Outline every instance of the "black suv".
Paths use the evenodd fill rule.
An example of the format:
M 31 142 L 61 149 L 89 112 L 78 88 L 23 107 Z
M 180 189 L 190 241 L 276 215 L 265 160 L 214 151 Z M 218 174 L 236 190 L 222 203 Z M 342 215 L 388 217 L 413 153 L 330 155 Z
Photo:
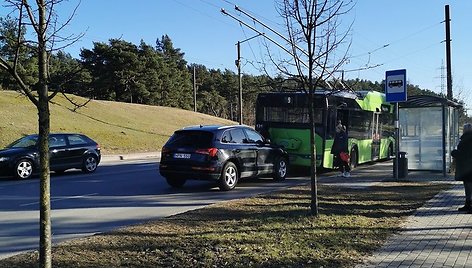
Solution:
M 288 152 L 277 146 L 271 145 L 269 140 L 265 140 L 259 133 L 247 126 L 235 125 L 237 126 L 194 126 L 175 131 L 162 149 L 160 167 L 160 174 L 165 177 L 169 185 L 173 187 L 182 187 L 187 179 L 210 180 L 218 181 L 221 190 L 230 190 L 234 188 L 240 178 L 253 177 L 263 175 L 272 175 L 275 180 L 284 180 L 287 174 L 288 160 Z

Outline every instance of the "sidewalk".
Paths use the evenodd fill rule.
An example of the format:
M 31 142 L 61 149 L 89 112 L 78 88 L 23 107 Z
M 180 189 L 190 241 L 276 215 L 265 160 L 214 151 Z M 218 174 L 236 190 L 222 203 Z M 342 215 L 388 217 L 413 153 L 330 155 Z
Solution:
M 451 183 L 451 188 L 437 195 L 407 219 L 399 233 L 387 240 L 383 247 L 366 260 L 364 264 L 356 266 L 357 268 L 390 267 L 472 267 L 472 215 L 458 212 L 457 208 L 463 205 L 464 199 L 464 191 L 462 183 L 454 181 L 450 174 L 445 179 L 442 174 L 425 172 L 411 172 L 406 179 L 411 180 L 418 180 L 439 181 Z

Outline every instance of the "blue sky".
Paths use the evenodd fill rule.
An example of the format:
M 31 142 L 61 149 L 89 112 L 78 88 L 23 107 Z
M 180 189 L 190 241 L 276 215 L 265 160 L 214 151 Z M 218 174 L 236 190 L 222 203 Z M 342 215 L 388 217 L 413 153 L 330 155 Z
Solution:
M 442 74 L 441 65 L 445 63 L 445 40 L 444 9 L 445 4 L 450 4 L 452 50 L 453 94 L 467 103 L 472 100 L 472 69 L 469 64 L 472 60 L 472 56 L 469 49 L 472 39 L 470 32 L 472 25 L 471 15 L 472 9 L 472 1 L 464 0 L 447 1 L 439 0 L 358 0 L 353 10 L 342 20 L 346 24 L 353 22 L 351 39 L 350 62 L 342 68 L 348 70 L 370 66 L 381 65 L 372 69 L 345 73 L 345 78 L 350 79 L 358 78 L 379 81 L 385 78 L 385 70 L 406 69 L 408 82 L 440 93 L 443 85 L 445 94 L 445 79 L 441 79 Z M 233 9 L 236 4 L 279 32 L 284 32 L 283 23 L 276 10 L 276 1 L 264 0 L 145 0 L 139 1 L 121 0 L 81 0 L 76 15 L 67 29 L 71 33 L 86 33 L 82 40 L 65 50 L 78 59 L 81 48 L 92 48 L 94 41 L 106 42 L 111 38 L 118 38 L 138 44 L 142 38 L 147 44 L 154 44 L 156 39 L 165 34 L 169 35 L 175 46 L 183 51 L 188 62 L 202 64 L 210 68 L 237 70 L 234 64 L 237 55 L 235 43 L 256 35 L 251 30 L 239 25 L 236 21 L 219 13 L 222 7 L 237 16 L 241 15 Z M 263 38 L 259 37 L 243 43 L 241 47 L 243 72 L 257 74 L 257 70 L 251 66 L 262 61 L 266 54 Z M 59 8 L 59 15 L 65 18 L 79 1 L 71 0 Z M 284 54 L 274 47 L 274 54 Z

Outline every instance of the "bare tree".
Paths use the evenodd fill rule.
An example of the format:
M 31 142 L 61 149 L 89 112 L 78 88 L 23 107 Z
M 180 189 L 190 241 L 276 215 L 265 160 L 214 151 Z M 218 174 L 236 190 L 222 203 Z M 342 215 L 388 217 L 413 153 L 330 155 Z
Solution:
M 37 108 L 38 112 L 38 125 L 40 160 L 40 226 L 39 261 L 41 267 L 51 267 L 51 221 L 50 190 L 49 145 L 48 137 L 50 132 L 50 118 L 49 101 L 60 91 L 58 86 L 50 92 L 49 60 L 53 52 L 70 45 L 78 40 L 82 35 L 70 35 L 64 37 L 58 34 L 69 24 L 75 13 L 75 11 L 61 24 L 55 11 L 58 4 L 65 0 L 38 0 L 34 1 L 22 0 L 6 0 L 4 6 L 12 10 L 10 14 L 14 14 L 17 22 L 17 35 L 14 43 L 15 53 L 9 57 L 4 56 L 0 57 L 0 67 L 8 72 L 18 84 L 22 93 L 26 95 Z M 26 47 L 33 50 L 37 60 L 38 76 L 35 84 L 29 84 L 21 74 L 19 58 L 21 49 Z M 26 40 L 24 30 L 32 29 L 34 40 Z
M 349 12 L 353 6 L 353 2 L 349 0 L 279 0 L 277 9 L 284 20 L 287 34 L 284 39 L 288 45 L 288 49 L 291 58 L 278 62 L 277 67 L 280 72 L 287 77 L 298 81 L 302 88 L 308 95 L 309 100 L 313 100 L 315 89 L 328 83 L 328 79 L 335 79 L 334 74 L 347 59 L 347 52 L 350 45 L 348 37 L 351 28 L 350 24 L 342 30 L 341 17 Z M 314 105 L 313 101 L 309 101 L 310 134 L 311 162 L 311 215 L 318 215 L 317 181 L 316 174 L 316 153 L 315 140 Z M 345 52 L 337 55 L 341 50 Z

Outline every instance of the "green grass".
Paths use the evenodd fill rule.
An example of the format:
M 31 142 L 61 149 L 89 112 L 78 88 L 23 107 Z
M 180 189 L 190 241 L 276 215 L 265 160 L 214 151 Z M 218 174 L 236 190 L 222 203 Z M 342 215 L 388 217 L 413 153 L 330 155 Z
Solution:
M 449 185 L 420 182 L 383 182 L 374 186 L 362 189 L 343 188 L 323 185 L 319 186 L 319 217 L 309 216 L 310 186 L 300 186 L 273 193 L 250 198 L 223 202 L 197 210 L 155 221 L 120 229 L 115 231 L 86 238 L 69 241 L 54 247 L 52 257 L 53 267 L 354 267 L 382 245 L 390 235 L 396 232 L 404 219 L 440 191 L 446 189 Z M 28 253 L 19 255 L 0 261 L 0 267 L 37 267 L 38 253 Z
M 175 108 L 93 100 L 84 107 L 74 111 L 74 105 L 61 95 L 57 95 L 50 104 L 51 124 L 51 132 L 76 132 L 86 134 L 98 142 L 101 146 L 104 154 L 155 151 L 160 150 L 167 139 L 175 130 L 189 125 L 208 124 L 236 124 L 234 122 L 200 113 Z M 20 137 L 37 132 L 38 126 L 38 114 L 35 106 L 24 96 L 16 92 L 0 90 L 0 148 L 2 148 Z M 71 95 L 67 95 L 77 103 L 85 103 L 87 99 Z

